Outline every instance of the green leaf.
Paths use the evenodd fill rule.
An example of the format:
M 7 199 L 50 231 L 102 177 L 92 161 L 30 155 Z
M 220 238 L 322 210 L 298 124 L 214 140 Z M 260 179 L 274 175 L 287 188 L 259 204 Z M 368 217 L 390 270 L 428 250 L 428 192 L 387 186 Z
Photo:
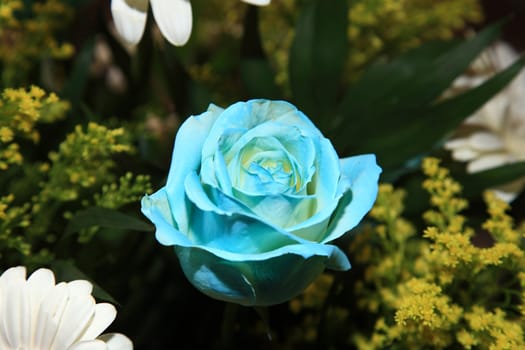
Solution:
M 362 142 L 361 146 L 368 151 L 376 153 L 383 167 L 389 169 L 401 166 L 409 159 L 423 153 L 428 152 L 440 141 L 444 138 L 449 131 L 454 129 L 467 117 L 472 114 L 509 83 L 518 74 L 525 64 L 525 58 L 521 58 L 505 70 L 497 74 L 481 85 L 460 95 L 416 112 L 418 117 L 410 122 L 391 127 L 386 134 L 373 135 Z
M 473 174 L 454 174 L 454 177 L 463 185 L 463 192 L 467 198 L 472 197 L 481 193 L 485 190 L 492 187 L 508 183 L 514 180 L 525 177 L 525 161 L 517 163 L 503 166 Z
M 140 231 L 146 231 L 150 232 L 155 230 L 153 226 L 133 216 L 119 212 L 119 211 L 112 209 L 97 207 L 91 207 L 76 213 L 67 226 L 65 234 L 70 234 L 78 232 L 83 229 L 89 228 L 95 226 L 106 228 Z
M 86 43 L 77 55 L 73 64 L 73 67 L 68 79 L 62 91 L 62 96 L 76 106 L 80 103 L 87 85 L 88 78 L 90 73 L 89 69 L 92 57 L 93 57 L 94 43 L 94 39 L 92 38 L 86 42 Z
M 258 17 L 258 8 L 254 6 L 249 6 L 245 16 L 244 27 L 244 34 L 242 39 L 241 48 L 240 75 L 248 98 L 259 98 L 276 99 L 280 96 L 280 91 L 275 82 L 275 74 L 267 59 L 263 49 L 258 26 L 259 22 Z
M 362 141 L 375 136 L 382 137 L 392 133 L 391 129 L 420 119 L 424 109 L 433 103 L 452 82 L 455 78 L 465 71 L 470 63 L 501 33 L 501 22 L 482 31 L 474 38 L 461 42 L 429 43 L 410 51 L 389 63 L 379 63 L 372 66 L 361 78 L 358 82 L 347 91 L 339 112 L 340 118 L 339 124 L 334 125 L 335 131 L 335 138 L 340 140 L 339 147 L 346 149 L 350 147 L 362 148 Z
M 342 73 L 347 54 L 348 2 L 339 0 L 307 0 L 302 7 L 296 27 L 295 36 L 290 50 L 289 73 L 292 92 L 295 104 L 311 118 L 321 122 L 336 109 Z
M 75 280 L 86 280 L 93 284 L 93 290 L 92 295 L 96 298 L 102 301 L 106 301 L 116 305 L 120 305 L 110 294 L 98 285 L 92 280 L 85 275 L 73 262 L 65 260 L 56 260 L 49 264 L 55 275 L 57 282 L 69 282 Z

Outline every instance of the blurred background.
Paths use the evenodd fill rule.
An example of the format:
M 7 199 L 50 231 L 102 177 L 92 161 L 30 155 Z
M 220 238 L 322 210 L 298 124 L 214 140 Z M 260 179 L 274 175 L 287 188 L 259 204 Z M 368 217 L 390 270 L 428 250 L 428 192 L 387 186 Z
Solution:
M 326 0 L 273 0 L 269 6 L 256 8 L 240 1 L 192 0 L 194 27 L 188 44 L 175 48 L 162 37 L 150 11 L 145 33 L 137 47 L 126 44 L 114 29 L 109 0 L 1 0 L 0 11 L 0 270 L 23 263 L 31 269 L 49 265 L 61 279 L 87 278 L 96 284 L 96 298 L 116 303 L 119 313 L 111 329 L 132 337 L 136 349 L 196 348 L 229 349 L 244 347 L 286 349 L 382 348 L 374 335 L 382 334 L 377 319 L 394 325 L 394 307 L 371 305 L 372 296 L 355 287 L 376 260 L 360 257 L 349 273 L 325 273 L 305 294 L 287 303 L 263 310 L 227 305 L 198 293 L 185 279 L 171 248 L 160 246 L 154 238 L 154 229 L 140 213 L 140 197 L 163 186 L 169 168 L 173 143 L 178 127 L 188 116 L 202 113 L 211 102 L 223 107 L 240 100 L 263 98 L 289 100 L 306 113 L 333 143 L 341 157 L 374 152 L 384 170 L 382 180 L 405 192 L 404 216 L 421 240 L 425 224 L 422 214 L 430 207 L 428 193 L 420 187 L 427 176 L 419 171 L 423 157 L 437 156 L 461 184 L 470 206 L 465 211 L 469 224 L 479 228 L 486 214 L 482 193 L 489 188 L 497 188 L 517 223 L 525 218 L 525 111 L 520 104 L 525 98 L 525 81 L 520 54 L 525 47 L 525 2 L 518 0 Z M 370 217 L 363 226 L 340 241 L 352 262 L 362 247 L 352 240 L 363 232 L 377 228 L 383 217 Z M 484 149 L 468 137 L 480 132 L 501 143 L 488 159 Z M 490 233 L 479 229 L 474 243 L 479 246 L 494 244 Z M 522 287 L 505 274 L 522 272 L 521 264 L 513 270 L 506 269 L 502 276 L 519 295 Z M 427 343 L 428 348 L 466 347 L 467 341 L 452 340 L 443 344 Z M 499 96 L 505 107 L 483 109 L 487 101 Z M 404 349 L 411 343 L 400 335 L 389 347 Z M 459 295 L 467 279 L 452 287 L 451 295 Z M 495 290 L 492 308 L 500 307 L 501 291 Z M 522 319 L 513 308 L 506 320 Z M 388 288 L 405 279 L 404 275 L 381 287 Z M 385 291 L 372 283 L 370 288 L 384 296 Z M 386 202 L 400 199 L 391 193 Z M 472 305 L 483 297 L 471 297 Z

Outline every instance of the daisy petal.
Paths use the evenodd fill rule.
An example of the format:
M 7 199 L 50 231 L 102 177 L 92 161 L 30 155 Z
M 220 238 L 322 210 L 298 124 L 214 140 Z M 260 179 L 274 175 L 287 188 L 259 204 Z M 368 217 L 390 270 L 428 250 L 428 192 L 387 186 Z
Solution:
M 172 44 L 176 46 L 182 46 L 187 42 L 190 36 L 192 28 L 192 8 L 189 0 L 151 0 L 151 5 L 156 22 L 165 38 Z
M 263 6 L 267 5 L 272 1 L 270 0 L 241 0 L 246 3 L 259 6 Z
M 444 148 L 448 150 L 452 150 L 460 148 L 465 147 L 468 145 L 468 138 L 457 138 L 446 142 L 444 145 Z
M 118 333 L 107 333 L 109 334 L 104 334 L 99 337 L 98 339 L 103 340 L 107 345 L 108 350 L 133 350 L 133 345 L 130 339 L 123 335 Z
M 106 303 L 100 303 L 95 305 L 95 311 L 92 319 L 80 340 L 84 340 L 93 339 L 100 335 L 113 321 L 116 317 L 116 310 L 114 306 L 110 304 Z
M 55 278 L 53 273 L 51 270 L 42 268 L 37 270 L 31 274 L 27 281 L 27 285 L 29 290 L 31 307 L 31 314 L 32 322 L 31 327 L 32 331 L 31 348 L 35 348 L 37 340 L 35 336 L 37 334 L 36 330 L 38 327 L 38 316 L 41 302 L 47 294 L 55 285 Z
M 21 266 L 16 267 L 10 268 L 3 273 L 0 277 L 0 288 L 7 286 L 14 281 L 19 280 L 25 280 L 26 276 L 26 271 L 25 267 Z
M 79 296 L 90 295 L 92 291 L 93 287 L 91 283 L 85 280 L 76 280 L 72 281 L 67 284 L 70 295 L 70 297 L 75 296 Z
M 95 311 L 95 301 L 91 295 L 86 295 L 82 296 L 72 296 L 68 301 L 66 309 L 60 321 L 60 325 L 54 340 L 52 348 L 63 349 L 68 347 L 76 341 L 80 337 L 92 318 Z
M 504 148 L 504 145 L 500 138 L 493 134 L 488 132 L 478 132 L 469 137 L 469 145 L 476 150 L 485 151 L 495 151 Z
M 93 340 L 91 341 L 84 341 L 76 343 L 73 345 L 67 348 L 67 350 L 108 350 L 107 344 L 100 340 Z
M 452 158 L 458 161 L 469 161 L 478 157 L 479 153 L 469 148 L 465 147 L 466 148 L 462 148 L 456 149 L 452 151 Z
M 40 349 L 49 349 L 54 340 L 56 334 L 63 314 L 67 304 L 68 292 L 66 283 L 62 282 L 51 289 L 43 299 L 38 313 L 37 322 L 37 327 L 35 330 L 34 339 L 35 348 Z
M 129 0 L 111 0 L 111 10 L 116 28 L 118 32 L 123 38 L 124 40 L 133 45 L 137 44 L 140 40 L 144 31 L 147 18 L 148 0 L 137 0 L 133 1 L 133 6 L 129 5 Z
M 517 196 L 519 194 L 516 192 L 508 192 L 501 190 L 497 188 L 493 188 L 495 189 L 491 189 L 498 198 L 508 203 L 512 202 Z
M 31 314 L 29 298 L 29 292 L 25 280 L 17 280 L 10 284 L 10 288 L 8 289 L 5 297 L 9 302 L 3 304 L 3 310 L 1 310 L 3 321 L 3 329 L 5 332 L 6 337 L 11 349 L 19 349 L 23 348 L 25 344 L 29 344 L 31 337 Z
M 501 166 L 510 162 L 511 160 L 508 154 L 502 153 L 498 153 L 494 154 L 490 154 L 482 156 L 471 162 L 467 166 L 467 173 L 474 173 L 479 172 Z

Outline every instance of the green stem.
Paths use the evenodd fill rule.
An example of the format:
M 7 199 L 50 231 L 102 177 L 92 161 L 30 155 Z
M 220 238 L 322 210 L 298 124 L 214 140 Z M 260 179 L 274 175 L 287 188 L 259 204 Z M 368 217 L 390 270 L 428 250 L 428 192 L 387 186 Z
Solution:
M 225 305 L 222 324 L 221 333 L 221 339 L 219 347 L 221 349 L 232 349 L 235 322 L 237 314 L 239 307 L 239 305 L 231 303 L 226 303 Z

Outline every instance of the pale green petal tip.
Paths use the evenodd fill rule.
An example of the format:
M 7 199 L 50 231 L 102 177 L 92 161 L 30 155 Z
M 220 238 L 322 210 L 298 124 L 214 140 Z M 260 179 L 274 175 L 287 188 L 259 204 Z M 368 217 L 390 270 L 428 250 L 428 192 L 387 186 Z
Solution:
M 326 267 L 333 270 L 340 271 L 346 271 L 350 269 L 351 269 L 351 265 L 345 253 L 339 248 L 335 246 L 333 246 L 333 250 L 326 263 Z

